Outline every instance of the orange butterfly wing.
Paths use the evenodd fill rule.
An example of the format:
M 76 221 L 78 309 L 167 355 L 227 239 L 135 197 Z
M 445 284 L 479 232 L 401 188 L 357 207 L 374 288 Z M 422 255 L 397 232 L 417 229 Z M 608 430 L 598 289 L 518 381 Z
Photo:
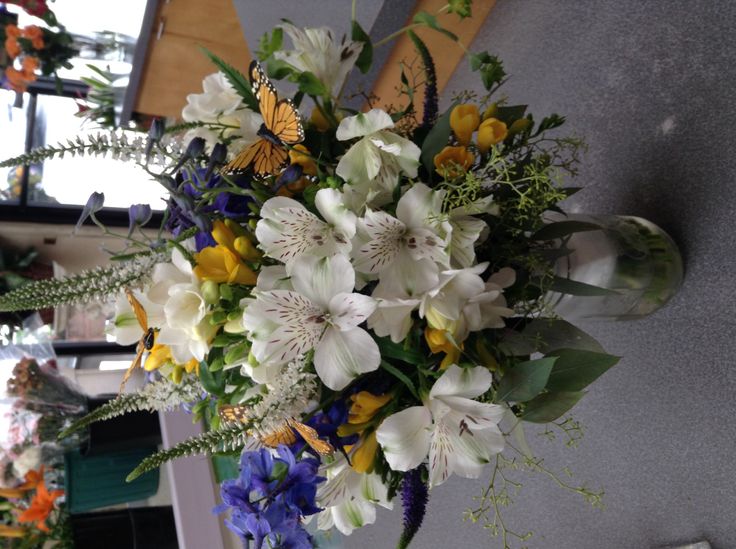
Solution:
M 321 455 L 329 455 L 335 452 L 334 448 L 330 443 L 319 438 L 319 436 L 315 429 L 290 418 L 287 423 L 290 427 L 298 432 L 311 448 L 318 452 Z
M 291 145 L 301 142 L 304 138 L 304 133 L 300 115 L 293 103 L 287 99 L 278 100 L 276 89 L 267 77 L 257 61 L 252 61 L 250 68 L 250 78 L 253 92 L 259 104 L 259 109 L 264 120 L 264 127 L 282 142 Z M 226 167 L 225 171 L 236 171 L 243 170 L 252 165 L 256 175 L 263 176 L 277 173 L 288 164 L 288 153 L 283 147 L 261 137 L 260 139 L 239 153 Z

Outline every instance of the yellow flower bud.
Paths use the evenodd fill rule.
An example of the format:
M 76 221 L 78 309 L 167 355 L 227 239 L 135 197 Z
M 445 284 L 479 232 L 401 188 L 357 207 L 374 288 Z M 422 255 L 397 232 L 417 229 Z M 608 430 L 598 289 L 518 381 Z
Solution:
M 327 118 L 323 114 L 319 108 L 315 107 L 312 111 L 310 118 L 312 124 L 318 131 L 323 132 L 327 131 L 331 125 Z
M 489 118 L 495 118 L 498 112 L 498 107 L 496 103 L 494 103 L 487 107 L 482 116 L 482 120 L 485 120 Z
M 491 146 L 495 145 L 501 142 L 507 137 L 508 133 L 507 127 L 505 123 L 495 118 L 488 118 L 482 122 L 478 130 L 477 142 L 479 150 L 483 153 L 485 153 L 489 150 Z
M 250 261 L 256 261 L 260 259 L 262 254 L 253 244 L 249 238 L 245 236 L 239 236 L 235 238 L 233 245 L 236 252 L 244 259 Z
M 211 280 L 220 283 L 231 283 L 249 285 L 255 285 L 257 276 L 248 266 L 244 264 L 239 256 L 228 247 L 221 245 L 213 247 L 206 247 L 200 252 L 194 255 L 197 264 L 194 268 L 194 274 L 201 280 Z
M 460 176 L 468 170 L 475 160 L 474 154 L 463 146 L 447 146 L 434 157 L 434 165 L 438 172 L 446 179 L 453 179 Z
M 447 337 L 447 332 L 444 330 L 427 327 L 425 330 L 425 339 L 430 347 L 430 351 L 434 354 L 442 352 L 448 353 L 456 347 L 454 346 Z
M 352 424 L 356 424 L 368 422 L 376 414 L 379 409 L 387 404 L 393 397 L 389 394 L 378 396 L 366 391 L 362 391 L 350 397 L 353 403 L 350 410 L 348 422 Z
M 517 120 L 512 123 L 509 129 L 509 135 L 514 135 L 522 132 L 529 128 L 532 123 L 528 118 L 522 118 Z
M 355 471 L 359 473 L 367 473 L 372 471 L 376 454 L 378 447 L 376 432 L 373 431 L 358 442 L 358 447 L 352 455 L 352 466 Z
M 470 143 L 473 132 L 477 129 L 480 122 L 480 118 L 478 106 L 470 104 L 459 104 L 451 111 L 450 118 L 450 125 L 458 141 L 461 145 L 466 146 Z
M 303 173 L 307 175 L 317 175 L 317 167 L 308 149 L 303 144 L 296 144 L 293 149 L 289 151 L 290 163 L 300 165 L 303 169 Z
M 150 372 L 158 369 L 165 365 L 174 361 L 171 354 L 171 349 L 166 345 L 156 343 L 149 352 L 144 364 L 144 369 Z

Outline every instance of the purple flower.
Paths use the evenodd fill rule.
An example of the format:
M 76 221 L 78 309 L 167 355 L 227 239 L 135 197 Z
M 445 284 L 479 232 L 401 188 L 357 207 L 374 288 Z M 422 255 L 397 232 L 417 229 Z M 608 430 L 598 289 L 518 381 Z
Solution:
M 428 499 L 428 490 L 426 482 L 422 478 L 422 466 L 405 473 L 401 485 L 401 499 L 404 512 L 403 517 L 403 524 L 404 528 L 399 541 L 398 547 L 402 549 L 407 547 L 421 526 L 426 510 L 426 506 Z

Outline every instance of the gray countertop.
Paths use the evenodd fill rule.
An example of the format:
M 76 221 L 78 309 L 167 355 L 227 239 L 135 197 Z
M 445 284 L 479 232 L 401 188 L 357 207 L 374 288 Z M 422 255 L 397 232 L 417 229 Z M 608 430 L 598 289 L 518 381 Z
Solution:
M 553 469 L 569 466 L 576 478 L 605 489 L 605 510 L 596 510 L 541 476 L 521 475 L 524 488 L 504 514 L 510 526 L 534 532 L 529 548 L 562 549 L 658 548 L 707 538 L 715 549 L 736 548 L 736 491 L 733 459 L 736 452 L 736 322 L 733 303 L 736 292 L 736 239 L 733 234 L 736 203 L 733 180 L 736 173 L 736 110 L 733 105 L 736 82 L 736 3 L 726 0 L 555 0 L 499 0 L 471 48 L 501 55 L 511 78 L 501 91 L 539 116 L 555 111 L 568 117 L 567 130 L 585 137 L 589 147 L 578 181 L 587 187 L 570 201 L 568 209 L 582 212 L 638 215 L 659 224 L 679 243 L 685 257 L 686 277 L 682 290 L 667 307 L 642 321 L 582 324 L 610 351 L 625 358 L 598 381 L 573 412 L 587 430 L 579 448 L 572 450 L 530 434 L 530 441 Z M 477 525 L 464 524 L 461 516 L 483 484 L 455 478 L 432 491 L 427 518 L 412 547 L 499 547 L 498 541 Z M 344 547 L 394 547 L 401 530 L 401 513 L 399 504 L 393 512 L 379 509 L 377 524 L 361 529 L 345 540 Z M 481 87 L 465 64 L 457 70 L 446 91 Z M 332 17 L 322 22 L 339 28 Z

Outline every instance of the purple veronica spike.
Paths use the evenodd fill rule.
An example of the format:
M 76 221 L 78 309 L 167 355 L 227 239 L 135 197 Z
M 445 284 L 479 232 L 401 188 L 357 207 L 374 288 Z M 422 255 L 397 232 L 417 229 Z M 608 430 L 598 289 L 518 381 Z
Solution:
M 403 522 L 404 528 L 398 544 L 398 549 L 406 549 L 421 526 L 426 510 L 426 506 L 428 499 L 428 490 L 426 482 L 422 480 L 422 466 L 405 473 L 401 486 L 401 499 L 404 512 L 403 517 Z

